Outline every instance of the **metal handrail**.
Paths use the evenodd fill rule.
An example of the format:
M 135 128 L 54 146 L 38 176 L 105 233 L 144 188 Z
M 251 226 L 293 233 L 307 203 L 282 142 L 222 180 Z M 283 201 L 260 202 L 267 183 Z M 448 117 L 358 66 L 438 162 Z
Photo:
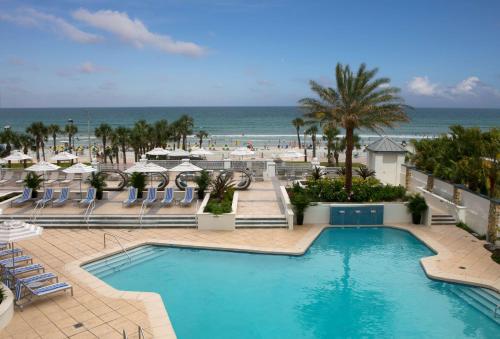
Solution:
M 88 206 L 84 214 L 84 219 L 87 225 L 88 230 L 89 228 L 89 221 L 94 209 L 95 209 L 95 201 L 92 201 Z
M 123 329 L 122 334 L 122 338 L 124 339 L 128 339 L 128 337 L 126 333 L 125 329 Z
M 126 250 L 122 245 L 118 239 L 119 238 L 115 235 L 110 233 L 104 232 L 103 236 L 104 248 L 106 248 L 106 236 L 112 236 L 116 241 L 121 248 L 123 253 L 125 253 L 125 254 L 129 260 L 130 264 L 131 262 L 131 258 L 127 251 Z
M 145 334 L 141 326 L 138 326 L 138 339 L 145 339 Z
M 145 213 L 147 206 L 146 201 L 143 201 L 139 215 L 139 226 L 142 227 L 143 217 Z

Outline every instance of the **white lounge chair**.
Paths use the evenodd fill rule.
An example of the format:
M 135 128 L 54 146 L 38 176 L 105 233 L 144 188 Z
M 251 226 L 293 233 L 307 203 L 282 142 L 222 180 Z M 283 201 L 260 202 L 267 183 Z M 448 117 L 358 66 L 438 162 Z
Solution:
M 8 172 L 3 171 L 4 174 L 3 175 L 1 181 L 0 179 L 0 184 L 4 184 L 12 180 L 13 176 L 13 171 L 6 171 Z
M 44 296 L 51 295 L 58 292 L 69 290 L 71 291 L 71 295 L 73 296 L 73 286 L 65 282 L 58 282 L 56 283 L 36 288 L 30 286 L 30 284 L 21 283 L 23 288 L 20 288 L 26 292 L 27 301 L 17 305 L 21 308 L 30 303 L 31 303 L 34 297 L 40 297 Z M 24 292 L 22 290 L 21 294 Z
M 71 183 L 74 179 L 74 174 L 72 173 L 70 173 L 66 175 L 65 179 L 61 180 L 60 183 L 63 184 L 67 184 Z
M 57 282 L 58 282 L 58 278 L 54 273 L 50 272 L 45 272 L 47 273 L 36 274 L 36 275 L 20 278 L 15 280 L 15 299 L 16 301 L 20 300 L 23 296 L 23 284 L 28 285 L 35 283 L 39 283 L 44 282 L 55 280 Z

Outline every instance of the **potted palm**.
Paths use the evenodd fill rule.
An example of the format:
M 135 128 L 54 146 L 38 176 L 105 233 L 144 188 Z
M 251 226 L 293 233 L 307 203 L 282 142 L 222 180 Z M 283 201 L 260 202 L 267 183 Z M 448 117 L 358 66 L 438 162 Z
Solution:
M 412 220 L 413 224 L 421 224 L 422 215 L 423 215 L 426 210 L 427 212 L 428 206 L 424 197 L 417 193 L 418 194 L 410 195 L 410 196 L 408 200 L 407 207 L 408 211 L 412 214 Z
M 25 177 L 24 181 L 24 185 L 27 187 L 32 189 L 32 198 L 36 198 L 38 194 L 38 191 L 37 191 L 40 187 L 43 181 L 43 179 L 42 175 L 38 175 L 34 172 L 29 172 L 27 176 Z
M 208 188 L 211 182 L 211 179 L 208 171 L 204 170 L 202 171 L 201 171 L 199 176 L 196 177 L 195 181 L 198 187 L 198 197 L 201 201 L 204 198 L 206 189 Z
M 304 217 L 304 213 L 307 208 L 311 205 L 311 200 L 307 193 L 303 188 L 296 184 L 289 193 L 291 203 L 296 217 L 296 221 L 297 225 L 303 225 Z
M 105 180 L 105 175 L 101 172 L 92 172 L 86 181 L 88 184 L 96 189 L 96 199 L 101 200 L 102 200 L 103 196 L 103 191 L 106 186 L 107 186 Z
M 135 172 L 131 174 L 130 179 L 130 183 L 132 187 L 136 188 L 138 192 L 137 197 L 142 199 L 143 195 L 143 191 L 145 190 L 146 184 L 146 178 L 144 174 L 144 173 L 139 172 Z

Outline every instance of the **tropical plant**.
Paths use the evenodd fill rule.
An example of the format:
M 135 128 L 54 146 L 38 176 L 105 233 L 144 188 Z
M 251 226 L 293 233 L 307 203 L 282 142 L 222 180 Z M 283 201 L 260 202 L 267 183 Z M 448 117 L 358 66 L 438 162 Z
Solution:
M 421 222 L 422 216 L 425 211 L 427 211 L 428 207 L 424 197 L 417 193 L 416 194 L 410 195 L 408 199 L 407 207 L 408 211 L 412 214 L 412 222 L 415 224 L 420 224 Z
M 198 138 L 199 142 L 199 148 L 202 148 L 203 140 L 203 139 L 208 137 L 209 136 L 208 132 L 204 131 L 205 130 L 201 130 L 197 132 L 195 136 Z
M 316 154 L 317 140 L 318 127 L 316 125 L 312 125 L 305 131 L 307 134 L 311 136 L 312 147 L 313 151 L 312 157 L 315 158 L 316 158 Z
M 198 187 L 198 197 L 200 200 L 204 198 L 206 189 L 210 186 L 211 178 L 209 172 L 205 170 L 202 170 L 199 175 L 195 178 L 195 181 Z
M 104 189 L 107 185 L 105 180 L 106 176 L 103 172 L 92 172 L 86 180 L 87 181 L 85 182 L 96 189 L 96 199 L 101 200 L 103 196 L 103 193 Z
M 129 181 L 131 186 L 136 188 L 138 192 L 138 198 L 142 198 L 143 196 L 143 191 L 145 190 L 146 184 L 146 177 L 144 173 L 140 172 L 135 172 L 131 174 Z
M 335 158 L 337 167 L 338 165 L 338 149 L 336 146 L 339 144 L 338 139 L 338 134 L 341 132 L 335 126 L 330 124 L 323 125 L 323 138 L 326 142 L 327 150 L 327 160 L 329 166 L 333 166 L 333 159 L 336 151 L 336 156 Z
M 27 134 L 22 133 L 17 135 L 16 143 L 20 148 L 21 146 L 24 154 L 28 154 L 29 149 L 31 148 L 34 142 L 34 139 L 28 134 Z
M 231 213 L 232 211 L 232 201 L 234 193 L 234 189 L 229 189 L 229 190 L 225 192 L 223 199 L 220 201 L 214 199 L 210 199 L 205 207 L 204 212 L 211 213 L 217 215 L 219 215 L 225 213 Z
M 370 177 L 374 177 L 376 172 L 363 165 L 361 166 L 355 170 L 358 175 L 363 179 L 366 179 Z
M 57 142 L 57 135 L 61 133 L 62 132 L 60 126 L 56 124 L 50 124 L 47 128 L 47 130 L 48 134 L 52 137 L 53 143 L 53 151 L 58 154 L 56 146 Z
M 339 168 L 335 171 L 337 175 L 342 176 L 344 176 L 345 177 L 347 173 L 346 167 L 341 167 Z
M 299 150 L 301 147 L 300 132 L 300 128 L 305 124 L 304 120 L 301 118 L 299 117 L 292 120 L 292 125 L 295 127 L 297 136 L 298 146 Z
M 104 163 L 107 163 L 106 154 L 107 141 L 110 138 L 113 131 L 112 127 L 108 124 L 106 123 L 102 123 L 95 129 L 94 133 L 96 137 L 101 138 L 102 142 L 104 157 Z
M 323 175 L 323 172 L 321 168 L 315 165 L 311 173 L 311 179 L 314 181 L 321 179 Z
M 18 135 L 9 128 L 7 128 L 0 132 L 0 143 L 2 143 L 6 145 L 4 152 L 1 155 L 3 156 L 1 157 L 10 155 L 10 153 L 12 149 L 12 144 L 16 142 L 15 141 L 17 136 Z
M 152 132 L 153 130 L 152 136 L 151 145 L 155 147 L 160 147 L 165 148 L 170 137 L 170 133 L 171 131 L 167 120 L 163 119 L 162 119 L 155 122 L 152 127 Z
M 352 157 L 354 146 L 353 134 L 356 129 L 365 128 L 379 132 L 385 127 L 393 127 L 395 123 L 409 121 L 404 110 L 405 106 L 402 99 L 398 95 L 399 89 L 389 86 L 390 78 L 375 78 L 379 69 L 367 70 L 365 64 L 361 64 L 356 74 L 351 71 L 350 67 L 338 63 L 336 67 L 336 88 L 326 88 L 314 81 L 310 81 L 311 90 L 317 94 L 318 98 L 305 98 L 298 101 L 306 111 L 304 116 L 318 120 L 322 124 L 330 123 L 345 129 L 346 135 L 346 189 L 349 193 L 352 188 Z
M 193 118 L 187 115 L 183 115 L 178 119 L 177 124 L 178 132 L 179 132 L 182 142 L 182 148 L 183 150 L 187 150 L 186 145 L 187 136 L 192 134 L 193 132 L 194 122 Z
M 47 134 L 47 127 L 40 121 L 36 122 L 34 122 L 29 125 L 26 129 L 26 133 L 31 134 L 35 141 L 36 155 L 37 161 L 40 161 L 40 149 L 42 149 L 43 160 L 44 159 L 45 160 L 44 144 L 44 140 Z
M 210 185 L 211 189 L 211 200 L 212 198 L 220 202 L 223 200 L 225 194 L 228 190 L 232 190 L 234 187 L 234 182 L 232 176 L 233 175 L 225 174 L 221 174 L 214 180 L 212 180 Z
M 113 134 L 116 142 L 120 148 L 122 153 L 122 160 L 123 164 L 126 164 L 127 160 L 126 161 L 126 156 L 127 146 L 129 142 L 130 136 L 130 131 L 127 127 L 120 126 L 115 129 Z
M 68 136 L 69 147 L 69 151 L 71 154 L 74 147 L 74 136 L 78 133 L 78 129 L 77 126 L 72 123 L 65 125 L 64 131 Z
M 32 189 L 32 198 L 36 198 L 38 194 L 38 190 L 41 186 L 44 180 L 42 175 L 39 175 L 34 172 L 29 172 L 23 181 L 24 185 L 25 186 Z
M 289 193 L 290 200 L 296 219 L 297 225 L 303 225 L 304 217 L 305 210 L 311 205 L 311 201 L 305 189 L 301 188 L 298 184 L 295 184 L 291 191 Z

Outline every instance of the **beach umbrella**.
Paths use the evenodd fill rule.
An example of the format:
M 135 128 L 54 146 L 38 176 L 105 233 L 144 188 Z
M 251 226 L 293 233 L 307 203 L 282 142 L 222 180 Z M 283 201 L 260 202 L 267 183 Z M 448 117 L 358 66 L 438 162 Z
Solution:
M 147 163 L 145 159 L 140 159 L 142 160 L 136 163 L 131 167 L 124 171 L 126 173 L 132 173 L 136 172 L 143 173 L 149 173 L 150 175 L 150 181 L 152 187 L 152 174 L 155 173 L 162 173 L 167 171 L 167 169 L 161 166 L 157 165 L 153 163 Z
M 155 148 L 145 153 L 148 155 L 157 156 L 167 155 L 171 153 L 171 152 L 165 149 L 161 148 Z
M 80 174 L 79 187 L 80 185 L 80 195 L 82 198 L 82 191 L 81 184 L 83 179 L 82 176 L 84 174 L 94 172 L 98 170 L 92 167 L 81 163 L 77 163 L 77 164 L 71 166 L 61 171 L 67 174 Z
M 190 153 L 186 151 L 181 149 L 177 149 L 169 153 L 169 156 L 174 157 L 181 157 L 181 156 L 185 157 L 190 155 Z
M 43 228 L 33 224 L 29 224 L 20 220 L 8 220 L 0 224 L 0 242 L 11 243 L 11 248 L 14 249 L 14 242 L 31 238 L 41 235 L 43 231 Z M 15 255 L 13 251 L 12 256 L 12 265 L 7 266 L 14 266 L 14 259 Z
M 43 178 L 44 178 L 43 182 L 43 186 L 44 188 L 45 180 L 45 174 L 46 172 L 55 171 L 59 169 L 60 167 L 56 165 L 49 163 L 45 161 L 41 161 L 41 162 L 35 164 L 25 169 L 26 171 L 37 172 L 43 172 Z
M 244 156 L 250 156 L 255 154 L 255 152 L 251 150 L 246 147 L 239 147 L 230 152 L 230 155 L 243 157 Z
M 174 172 L 199 172 L 203 170 L 203 169 L 193 164 L 188 160 L 190 159 L 182 159 L 181 163 L 178 165 L 170 169 L 169 170 L 169 171 Z
M 30 160 L 33 158 L 17 150 L 16 150 L 12 152 L 11 153 L 9 156 L 2 158 L 6 161 L 17 161 L 21 162 L 22 161 Z
M 191 155 L 203 155 L 201 156 L 211 155 L 214 153 L 208 150 L 203 149 L 205 148 L 198 148 L 200 149 L 196 149 L 190 152 Z
M 69 161 L 74 160 L 78 158 L 79 157 L 75 155 L 65 151 L 57 154 L 53 157 L 50 159 L 53 161 Z

